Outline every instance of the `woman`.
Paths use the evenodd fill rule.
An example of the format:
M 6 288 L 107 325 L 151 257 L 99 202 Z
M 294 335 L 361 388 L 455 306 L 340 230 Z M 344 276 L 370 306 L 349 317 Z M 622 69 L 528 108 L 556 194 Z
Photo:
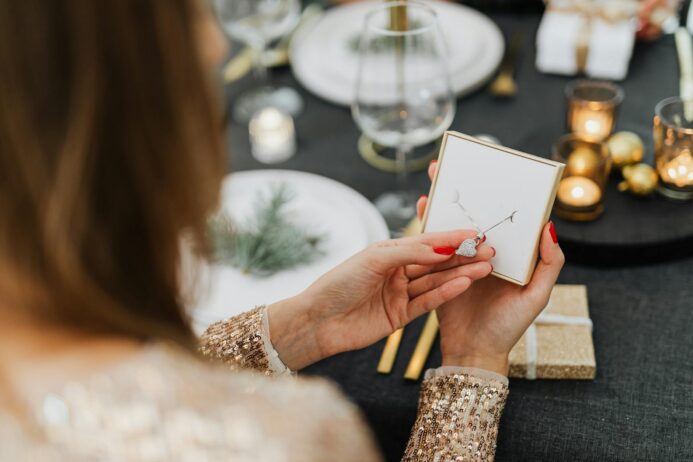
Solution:
M 541 261 L 531 283 L 525 289 L 488 277 L 493 248 L 482 244 L 474 260 L 453 256 L 455 247 L 474 232 L 461 230 L 377 243 L 337 267 L 297 296 L 211 326 L 200 341 L 202 354 L 225 362 L 227 366 L 205 364 L 193 353 L 198 344 L 189 327 L 179 277 L 181 240 L 204 253 L 206 218 L 217 201 L 224 161 L 213 71 L 225 53 L 224 41 L 204 0 L 122 0 L 101 3 L 90 0 L 0 0 L 0 313 L 0 460 L 379 460 L 379 455 L 357 411 L 332 387 L 319 380 L 267 378 L 237 370 L 254 369 L 268 375 L 286 375 L 330 355 L 370 345 L 420 315 L 439 306 L 443 367 L 429 372 L 405 460 L 489 459 L 493 458 L 497 425 L 507 392 L 507 356 L 510 349 L 546 302 L 564 259 L 548 225 L 541 236 Z

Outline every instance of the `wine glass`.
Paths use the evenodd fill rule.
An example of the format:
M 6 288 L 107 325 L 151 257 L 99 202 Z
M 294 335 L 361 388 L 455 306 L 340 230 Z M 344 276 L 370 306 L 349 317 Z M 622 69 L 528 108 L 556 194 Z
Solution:
M 254 75 L 260 86 L 241 95 L 234 105 L 234 118 L 240 122 L 247 122 L 259 110 L 265 107 L 276 107 L 293 115 L 300 111 L 302 104 L 302 99 L 295 90 L 287 87 L 277 89 L 268 85 L 268 71 L 264 58 L 268 45 L 272 42 L 290 33 L 297 24 L 300 17 L 301 7 L 301 0 L 212 0 L 212 4 L 223 28 L 231 38 L 243 42 L 254 50 Z
M 416 194 L 407 185 L 407 159 L 414 148 L 431 142 L 439 138 L 450 125 L 455 115 L 455 98 L 452 91 L 448 66 L 447 48 L 434 10 L 426 4 L 413 1 L 395 1 L 385 3 L 367 14 L 360 41 L 358 74 L 352 112 L 357 124 L 367 137 L 381 145 L 395 149 L 399 183 L 399 190 L 382 194 L 374 203 L 394 233 L 402 229 L 415 215 Z

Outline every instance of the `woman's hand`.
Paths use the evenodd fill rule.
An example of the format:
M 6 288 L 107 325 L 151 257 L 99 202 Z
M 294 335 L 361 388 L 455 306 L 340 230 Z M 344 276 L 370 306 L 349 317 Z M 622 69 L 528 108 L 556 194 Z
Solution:
M 522 287 L 492 276 L 479 281 L 462 294 L 438 308 L 437 312 L 440 325 L 441 345 L 443 365 L 465 366 L 476 367 L 508 375 L 508 356 L 510 351 L 548 302 L 550 294 L 564 263 L 564 256 L 558 244 L 553 224 L 549 222 L 542 231 L 539 251 L 541 259 L 529 284 Z M 427 198 L 421 198 L 417 205 L 419 216 L 423 215 Z M 434 164 L 429 170 L 430 177 L 436 169 Z
M 369 247 L 327 273 L 297 297 L 280 302 L 269 307 L 271 341 L 283 361 L 289 368 L 297 370 L 331 355 L 367 346 L 379 340 L 423 314 L 458 296 L 470 288 L 473 281 L 483 278 L 492 271 L 488 261 L 493 255 L 493 250 L 483 244 L 479 246 L 477 256 L 473 258 L 459 257 L 453 253 L 463 240 L 474 237 L 476 231 L 464 230 L 441 233 L 434 233 L 380 242 Z

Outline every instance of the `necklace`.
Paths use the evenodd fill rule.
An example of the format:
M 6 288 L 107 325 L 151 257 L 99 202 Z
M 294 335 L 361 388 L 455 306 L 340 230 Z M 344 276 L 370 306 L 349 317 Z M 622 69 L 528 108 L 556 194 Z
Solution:
M 491 230 L 499 226 L 507 221 L 514 222 L 514 218 L 518 211 L 514 211 L 508 216 L 491 226 L 482 231 L 481 227 L 476 222 L 460 201 L 459 191 L 455 190 L 452 202 L 458 206 L 474 227 L 478 232 L 474 238 L 467 239 L 462 242 L 455 253 L 460 256 L 469 257 L 475 257 L 477 253 L 477 247 L 485 238 L 485 234 Z

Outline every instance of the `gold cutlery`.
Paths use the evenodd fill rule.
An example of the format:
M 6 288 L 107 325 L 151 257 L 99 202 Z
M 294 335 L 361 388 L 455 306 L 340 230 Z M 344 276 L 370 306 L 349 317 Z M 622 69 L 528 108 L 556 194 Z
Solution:
M 405 379 L 416 381 L 420 378 L 422 371 L 429 356 L 437 335 L 439 325 L 435 309 L 429 313 L 422 331 L 418 340 L 414 351 L 406 369 L 404 376 Z

